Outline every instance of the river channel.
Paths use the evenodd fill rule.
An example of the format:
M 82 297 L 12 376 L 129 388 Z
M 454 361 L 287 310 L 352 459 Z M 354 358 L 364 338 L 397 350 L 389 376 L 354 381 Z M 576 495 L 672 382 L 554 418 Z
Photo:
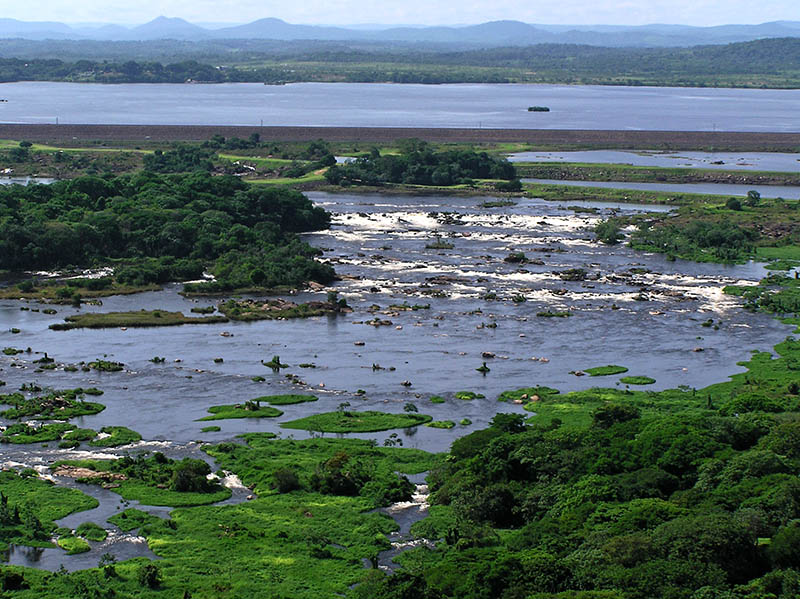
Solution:
M 31 381 L 51 388 L 100 387 L 106 411 L 71 421 L 82 429 L 124 424 L 144 435 L 142 443 L 112 451 L 117 455 L 140 449 L 159 450 L 171 457 L 199 454 L 200 442 L 230 441 L 243 432 L 267 431 L 305 439 L 310 433 L 280 429 L 280 423 L 349 403 L 351 408 L 401 412 L 408 401 L 436 420 L 470 420 L 473 424 L 448 430 L 425 427 L 396 431 L 405 446 L 444 452 L 455 438 L 486 425 L 498 411 L 521 411 L 520 407 L 495 401 L 502 390 L 544 384 L 564 391 L 619 384 L 618 377 L 578 377 L 569 372 L 605 364 L 625 364 L 632 374 L 655 377 L 654 389 L 706 386 L 743 369 L 735 363 L 747 359 L 751 350 L 771 350 L 791 329 L 766 315 L 742 311 L 737 299 L 721 293 L 724 284 L 757 282 L 766 272 L 759 264 L 728 265 L 698 264 L 596 243 L 589 228 L 614 211 L 666 210 L 662 207 L 582 202 L 567 206 L 528 198 L 502 208 L 481 207 L 486 198 L 312 193 L 308 196 L 334 214 L 332 229 L 304 236 L 343 277 L 333 288 L 353 307 L 353 313 L 322 318 L 161 328 L 54 331 L 47 327 L 78 311 L 158 309 L 190 311 L 191 307 L 213 305 L 217 299 L 184 299 L 173 284 L 158 292 L 104 298 L 102 306 L 58 307 L 55 315 L 43 314 L 36 302 L 0 299 L 0 347 L 31 348 L 31 353 L 0 357 L 0 377 L 10 392 Z M 320 401 L 282 407 L 284 415 L 275 419 L 218 421 L 220 432 L 201 433 L 208 406 L 287 391 L 318 394 Z M 62 451 L 54 447 L 3 445 L 0 462 L 27 465 L 43 470 L 54 460 L 86 455 L 87 447 Z M 34 362 L 45 351 L 61 365 L 103 358 L 124 362 L 126 370 L 116 373 L 37 371 Z M 275 355 L 291 366 L 278 374 L 260 364 Z M 487 398 L 468 402 L 454 398 L 455 391 L 477 391 Z M 585 269 L 585 281 L 563 280 L 563 270 Z M 522 250 L 531 261 L 526 264 L 509 264 L 503 258 Z M 292 295 L 293 300 L 321 299 L 327 290 Z M 353 435 L 382 442 L 391 432 Z M 103 514 L 117 509 L 119 497 L 112 495 L 113 505 L 100 506 Z M 565 318 L 536 316 L 546 311 L 571 313 Z M 491 370 L 485 376 L 475 370 L 485 361 Z M 436 405 L 428 400 L 434 393 L 446 398 Z M 364 323 L 377 317 L 388 324 L 374 326 Z M 162 365 L 149 362 L 156 355 L 167 359 Z M 720 329 L 700 326 L 711 318 Z M 75 567 L 64 554 L 60 562 Z M 405 305 L 419 308 L 404 310 L 392 306 Z M 70 522 L 83 521 L 79 513 Z

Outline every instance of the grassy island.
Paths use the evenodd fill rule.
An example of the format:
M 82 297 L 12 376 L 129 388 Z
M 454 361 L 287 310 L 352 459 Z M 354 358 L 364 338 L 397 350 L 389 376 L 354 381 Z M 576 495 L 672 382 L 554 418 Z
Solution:
M 275 408 L 267 406 L 261 407 L 258 399 L 248 401 L 242 404 L 235 404 L 211 406 L 208 410 L 211 414 L 197 420 L 204 421 L 246 418 L 273 418 L 281 416 L 283 412 Z
M 138 311 L 99 313 L 83 313 L 66 317 L 64 323 L 51 324 L 49 328 L 60 331 L 81 328 L 99 329 L 104 328 L 128 328 L 143 327 L 176 326 L 187 324 L 214 324 L 228 322 L 227 318 L 219 316 L 195 317 L 185 316 L 180 312 L 171 312 L 160 310 L 143 310 Z
M 337 411 L 318 414 L 280 424 L 284 428 L 334 433 L 375 432 L 399 428 L 405 428 L 417 426 L 424 424 L 432 420 L 430 416 L 418 414 L 396 414 L 373 411 L 356 412 L 352 411 Z

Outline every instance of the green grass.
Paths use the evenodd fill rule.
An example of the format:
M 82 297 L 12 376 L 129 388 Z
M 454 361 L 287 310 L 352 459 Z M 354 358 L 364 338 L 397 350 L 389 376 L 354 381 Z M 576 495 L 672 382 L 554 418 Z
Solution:
M 251 401 L 267 403 L 271 405 L 289 405 L 310 402 L 314 402 L 318 400 L 318 397 L 313 395 L 287 394 L 282 395 L 275 395 L 259 397 Z
M 89 441 L 93 439 L 97 436 L 97 432 L 92 429 L 85 429 L 77 428 L 70 431 L 63 435 L 62 439 L 66 440 L 77 441 Z
M 326 180 L 323 174 L 318 174 L 314 172 L 310 172 L 298 178 L 292 178 L 282 177 L 270 179 L 250 179 L 249 182 L 254 184 L 271 185 L 292 185 L 313 182 L 322 182 Z
M 396 414 L 373 411 L 356 412 L 342 411 L 322 413 L 280 424 L 284 428 L 334 433 L 365 432 L 375 432 L 399 428 L 412 427 L 427 423 L 431 420 L 430 416 L 418 414 Z
M 627 376 L 621 378 L 619 382 L 630 385 L 645 385 L 654 384 L 656 381 L 656 379 L 650 377 L 644 376 Z
M 121 482 L 119 487 L 110 489 L 122 496 L 126 500 L 135 500 L 145 505 L 179 507 L 186 507 L 207 505 L 228 499 L 231 495 L 231 490 L 224 487 L 217 491 L 208 493 L 204 492 L 181 492 L 157 488 L 139 480 L 129 480 Z
M 66 317 L 65 322 L 52 324 L 49 328 L 60 331 L 81 328 L 99 329 L 104 328 L 128 328 L 143 327 L 176 326 L 187 324 L 212 324 L 228 322 L 228 318 L 221 316 L 195 317 L 185 316 L 180 312 L 171 312 L 160 310 L 139 310 L 141 311 L 98 313 L 83 313 Z
M 297 474 L 300 489 L 310 490 L 313 486 L 313 480 L 320 470 L 320 466 L 332 459 L 345 458 L 365 464 L 372 478 L 377 479 L 398 472 L 405 474 L 416 474 L 429 470 L 438 459 L 436 455 L 415 449 L 380 447 L 369 441 L 357 439 L 330 439 L 318 438 L 305 440 L 277 439 L 271 433 L 248 433 L 241 436 L 247 444 L 227 443 L 206 447 L 205 451 L 215 458 L 220 467 L 237 473 L 244 484 L 251 488 L 261 497 L 278 494 L 275 475 L 278 471 L 291 470 Z
M 142 439 L 142 436 L 137 432 L 123 426 L 107 426 L 102 428 L 100 432 L 110 436 L 94 440 L 89 442 L 89 445 L 95 447 L 116 447 L 133 443 Z
M 85 539 L 73 536 L 62 536 L 57 539 L 58 546 L 65 550 L 69 556 L 90 551 L 90 545 Z
M 544 386 L 538 386 L 505 391 L 498 396 L 498 401 L 505 402 L 519 400 L 530 400 L 535 394 L 541 398 L 560 393 L 560 391 L 556 389 Z
M 75 535 L 86 539 L 90 541 L 99 542 L 103 541 L 107 538 L 108 533 L 105 529 L 93 522 L 84 522 L 75 529 Z
M 800 261 L 800 245 L 783 245 L 785 246 L 771 247 L 758 247 L 756 250 L 756 255 L 759 260 L 785 260 Z
M 583 371 L 591 376 L 607 376 L 624 373 L 628 371 L 628 368 L 622 366 L 616 365 L 605 365 L 607 366 L 602 366 L 585 369 Z
M 281 416 L 283 412 L 275 408 L 266 406 L 264 407 L 245 407 L 249 404 L 228 404 L 209 407 L 207 411 L 211 413 L 211 415 L 200 418 L 199 421 L 206 421 L 228 419 L 253 418 L 273 418 Z
M 221 427 L 214 425 L 210 425 L 212 426 L 206 426 L 201 428 L 201 432 L 217 432 L 221 430 Z
M 0 489 L 8 501 L 8 506 L 13 510 L 16 506 L 22 511 L 29 510 L 42 525 L 38 530 L 31 526 L 31 519 L 22 519 L 17 523 L 6 523 L 0 527 L 0 549 L 4 549 L 7 543 L 37 546 L 52 546 L 50 542 L 50 532 L 56 528 L 54 521 L 72 513 L 92 509 L 98 505 L 97 500 L 77 490 L 57 486 L 36 476 L 21 476 L 14 471 L 0 471 Z
M 800 261 L 796 260 L 782 259 L 777 259 L 772 261 L 765 265 L 765 268 L 769 270 L 778 270 L 787 271 L 795 268 L 800 266 Z
M 485 395 L 476 392 L 468 391 L 459 391 L 454 394 L 455 398 L 461 400 L 465 400 L 484 399 Z
M 429 400 L 431 403 L 438 404 L 445 403 L 446 400 L 442 397 L 437 395 L 432 395 Z
M 57 283 L 49 284 L 38 283 L 33 289 L 24 291 L 17 286 L 11 286 L 0 289 L 0 299 L 26 299 L 44 301 L 62 304 L 70 304 L 75 293 L 79 294 L 82 299 L 108 297 L 114 295 L 127 295 L 149 291 L 159 291 L 161 287 L 154 284 L 136 286 L 113 283 L 108 288 L 93 290 L 82 287 L 76 287 Z
M 446 420 L 442 421 L 435 421 L 429 422 L 424 425 L 432 428 L 447 429 L 451 429 L 456 426 L 455 422 L 450 420 Z
M 60 423 L 44 424 L 37 426 L 33 426 L 27 423 L 19 423 L 10 426 L 3 432 L 2 441 L 14 444 L 20 444 L 43 443 L 53 441 L 60 440 L 65 433 L 75 428 L 75 426 L 67 423 Z
M 130 532 L 143 526 L 161 521 L 161 519 L 144 511 L 134 508 L 128 508 L 108 518 L 108 522 L 115 525 L 123 532 Z
M 83 401 L 85 390 L 79 388 L 61 391 L 54 391 L 45 395 L 27 399 L 20 392 L 6 395 L 0 395 L 0 404 L 11 405 L 10 409 L 0 412 L 0 418 L 13 419 L 36 417 L 44 419 L 65 420 L 76 417 L 97 414 L 106 408 L 103 404 Z M 96 391 L 89 388 L 90 392 Z

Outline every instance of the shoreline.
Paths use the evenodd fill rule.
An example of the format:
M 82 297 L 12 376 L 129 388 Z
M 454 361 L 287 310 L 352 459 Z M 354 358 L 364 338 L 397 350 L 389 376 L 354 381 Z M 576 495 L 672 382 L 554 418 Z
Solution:
M 675 131 L 544 129 L 425 128 L 407 127 L 350 127 L 191 125 L 46 124 L 29 124 L 8 123 L 0 125 L 0 139 L 23 139 L 36 142 L 76 142 L 99 141 L 145 143 L 175 141 L 205 141 L 216 135 L 245 138 L 254 133 L 260 134 L 262 140 L 296 142 L 316 140 L 358 142 L 390 142 L 400 139 L 416 138 L 431 142 L 448 143 L 487 143 L 510 142 L 535 144 L 539 150 L 548 147 L 594 149 L 709 150 L 716 151 L 800 151 L 800 132 Z

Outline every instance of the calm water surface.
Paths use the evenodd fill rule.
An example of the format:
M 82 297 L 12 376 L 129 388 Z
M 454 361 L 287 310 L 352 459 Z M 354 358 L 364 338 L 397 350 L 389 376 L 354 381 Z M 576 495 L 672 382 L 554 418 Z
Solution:
M 302 83 L 280 86 L 243 83 L 211 85 L 166 84 L 126 84 L 112 85 L 44 82 L 19 82 L 0 85 L 0 96 L 8 100 L 0 106 L 0 123 L 71 123 L 122 124 L 273 125 L 306 126 L 413 127 L 652 130 L 800 131 L 797 107 L 800 103 L 800 90 L 692 89 L 688 88 L 473 84 L 443 85 L 331 83 Z M 547 113 L 527 112 L 530 105 L 546 105 L 552 110 Z
M 512 162 L 563 162 L 625 164 L 637 166 L 714 169 L 721 170 L 752 170 L 786 172 L 796 172 L 800 170 L 800 154 L 756 152 L 751 153 L 713 152 L 659 152 L 600 150 L 591 151 L 559 152 L 523 152 L 512 154 L 507 158 Z

